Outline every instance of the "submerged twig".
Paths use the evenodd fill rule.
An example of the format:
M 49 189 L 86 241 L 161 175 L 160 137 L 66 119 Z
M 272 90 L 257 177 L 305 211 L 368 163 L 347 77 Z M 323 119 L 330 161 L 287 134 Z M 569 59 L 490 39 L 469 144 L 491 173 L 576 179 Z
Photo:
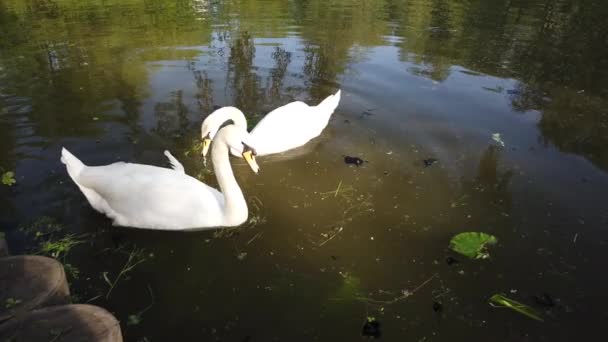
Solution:
M 319 248 L 331 240 L 341 232 L 343 231 L 343 227 L 339 227 L 339 228 L 335 233 L 325 240 L 318 245 Z
M 324 199 L 330 196 L 337 197 L 339 194 L 347 200 L 351 200 L 352 196 L 347 195 L 348 192 L 352 192 L 355 190 L 352 186 L 348 186 L 343 188 L 342 185 L 343 181 L 341 180 L 340 179 L 338 186 L 333 190 L 323 192 L 319 192 L 319 195 L 321 195 L 321 198 Z
M 369 304 L 380 305 L 388 305 L 393 304 L 409 297 L 410 297 L 436 277 L 439 275 L 435 273 L 429 278 L 415 288 L 411 291 L 407 290 L 402 290 L 402 295 L 397 297 L 390 300 L 379 300 L 371 298 L 363 297 L 356 297 L 356 299 Z
M 259 232 L 251 238 L 246 244 L 248 245 L 250 244 L 260 236 L 264 233 L 263 232 Z
M 342 180 L 340 180 L 340 181 L 334 195 L 334 197 L 337 197 L 338 194 L 342 183 Z
M 105 296 L 107 300 L 111 293 L 121 277 L 125 275 L 138 265 L 146 260 L 146 258 L 142 257 L 143 249 L 134 248 L 130 253 L 127 261 L 117 276 L 114 281 L 110 281 L 107 275 L 109 272 L 102 272 L 105 281 L 111 286 Z

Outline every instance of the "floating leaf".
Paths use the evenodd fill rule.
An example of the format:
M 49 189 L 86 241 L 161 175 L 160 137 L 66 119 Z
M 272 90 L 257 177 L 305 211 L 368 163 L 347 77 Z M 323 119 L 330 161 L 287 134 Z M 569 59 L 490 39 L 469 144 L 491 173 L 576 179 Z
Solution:
M 16 183 L 15 176 L 14 172 L 10 171 L 9 171 L 2 174 L 2 184 L 9 186 L 11 186 Z
M 509 308 L 518 312 L 530 318 L 534 319 L 538 321 L 544 321 L 540 315 L 537 311 L 530 307 L 526 305 L 506 297 L 501 294 L 494 294 L 490 299 L 490 305 Z
M 480 232 L 465 232 L 456 235 L 451 239 L 449 248 L 470 258 L 477 259 L 485 259 L 489 257 L 489 253 L 487 251 L 487 246 L 490 245 L 496 244 L 498 240 L 495 236 Z

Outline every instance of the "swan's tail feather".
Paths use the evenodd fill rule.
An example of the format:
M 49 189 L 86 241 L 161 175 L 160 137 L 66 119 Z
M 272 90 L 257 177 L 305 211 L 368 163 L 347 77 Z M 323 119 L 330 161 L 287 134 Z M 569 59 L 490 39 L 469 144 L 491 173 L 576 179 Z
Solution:
M 66 165 L 67 171 L 70 176 L 75 182 L 80 173 L 86 166 L 86 165 L 82 163 L 79 159 L 72 154 L 66 149 L 62 148 L 61 158 L 61 162 Z
M 339 104 L 341 97 L 341 90 L 339 90 L 334 94 L 329 96 L 325 99 L 317 106 L 321 112 L 330 114 L 333 113 Z
M 183 166 L 169 151 L 165 150 L 164 153 L 164 154 L 168 159 L 170 163 L 172 168 L 176 171 L 183 174 L 185 173 L 185 170 Z

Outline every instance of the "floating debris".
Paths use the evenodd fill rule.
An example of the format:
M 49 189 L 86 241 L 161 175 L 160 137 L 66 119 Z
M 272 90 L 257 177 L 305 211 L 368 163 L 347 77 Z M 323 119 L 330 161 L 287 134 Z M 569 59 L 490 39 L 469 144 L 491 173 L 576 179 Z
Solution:
M 509 308 L 537 321 L 543 321 L 543 320 L 538 312 L 530 307 L 526 305 L 511 299 L 501 294 L 494 294 L 490 299 L 490 305 L 497 307 L 504 307 Z
M 489 254 L 487 250 L 487 246 L 496 244 L 498 240 L 495 236 L 481 232 L 466 232 L 455 235 L 451 240 L 449 248 L 456 252 L 473 259 L 485 259 L 489 258 Z
M 360 116 L 361 118 L 367 116 L 371 116 L 375 114 L 371 112 L 375 109 L 369 109 L 364 111 L 360 114 Z
M 341 227 L 335 227 L 326 233 L 321 233 L 321 236 L 325 239 L 317 245 L 320 247 L 324 245 L 328 242 L 330 241 L 336 236 L 343 231 L 343 227 L 339 226 Z
M 362 336 L 375 338 L 379 338 L 381 335 L 380 326 L 380 322 L 373 317 L 369 316 L 371 317 L 367 317 L 366 321 L 363 326 L 362 329 Z
M 423 162 L 425 167 L 429 167 L 438 162 L 438 159 L 432 158 L 426 158 L 428 159 L 424 159 Z
M 555 305 L 555 303 L 552 297 L 546 293 L 541 294 L 543 295 L 533 297 L 536 303 L 542 306 L 547 307 L 554 307 Z
M 247 255 L 247 252 L 242 252 L 237 255 L 237 259 L 241 261 L 245 259 Z
M 363 164 L 365 161 L 358 157 L 346 156 L 344 156 L 344 160 L 345 164 L 353 164 L 357 166 L 357 167 Z
M 446 260 L 447 265 L 451 265 L 459 263 L 460 262 L 456 259 L 452 257 L 447 257 Z
M 500 146 L 505 147 L 505 144 L 501 137 L 501 134 L 499 133 L 493 133 L 492 135 L 492 139 L 500 145 Z

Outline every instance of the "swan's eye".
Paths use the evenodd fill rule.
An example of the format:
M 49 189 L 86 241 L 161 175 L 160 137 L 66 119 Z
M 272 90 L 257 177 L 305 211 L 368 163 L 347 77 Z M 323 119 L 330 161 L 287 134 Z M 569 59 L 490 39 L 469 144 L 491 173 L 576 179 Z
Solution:
M 257 154 L 256 150 L 250 146 L 243 142 L 242 143 L 244 147 L 243 152 L 244 153 L 250 151 L 251 151 L 254 156 L 258 155 Z

